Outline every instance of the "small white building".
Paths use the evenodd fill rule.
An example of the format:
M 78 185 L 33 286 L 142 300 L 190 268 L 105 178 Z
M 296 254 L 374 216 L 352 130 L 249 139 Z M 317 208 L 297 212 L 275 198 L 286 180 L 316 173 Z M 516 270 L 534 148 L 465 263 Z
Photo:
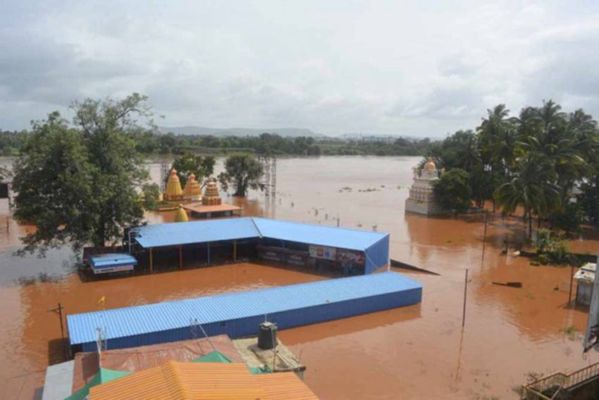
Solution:
M 576 297 L 576 304 L 584 306 L 590 306 L 593 290 L 593 286 L 595 278 L 596 270 L 596 263 L 586 263 L 575 273 L 574 278 L 577 282 Z
M 413 183 L 410 189 L 409 197 L 406 201 L 405 206 L 405 211 L 408 212 L 426 215 L 432 215 L 441 214 L 443 210 L 441 208 L 435 200 L 433 191 L 435 183 L 439 180 L 439 172 L 433 160 L 429 158 L 425 164 L 420 168 L 418 167 L 414 168 L 414 174 Z

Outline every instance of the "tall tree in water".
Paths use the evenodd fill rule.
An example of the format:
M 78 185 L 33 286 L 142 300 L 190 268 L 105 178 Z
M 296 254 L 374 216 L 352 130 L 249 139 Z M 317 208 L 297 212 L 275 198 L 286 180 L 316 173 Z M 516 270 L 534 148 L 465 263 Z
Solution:
M 145 104 L 146 97 L 134 94 L 120 101 L 109 99 L 102 101 L 88 99 L 73 105 L 75 116 L 71 127 L 57 112 L 50 114 L 47 120 L 33 125 L 33 132 L 15 166 L 14 188 L 17 193 L 15 217 L 36 225 L 36 230 L 24 238 L 25 250 L 30 251 L 46 249 L 67 243 L 78 249 L 89 242 L 98 247 L 120 238 L 125 227 L 139 223 L 143 216 L 143 206 L 137 191 L 149 177 L 128 133 L 141 129 L 136 120 L 140 117 L 149 122 L 150 110 Z
M 180 178 L 181 185 L 185 186 L 188 177 L 193 173 L 200 184 L 205 177 L 212 175 L 214 170 L 215 160 L 213 156 L 201 156 L 188 152 L 176 158 L 173 162 L 172 167 L 176 169 Z
M 256 189 L 262 189 L 260 182 L 263 172 L 263 165 L 251 154 L 240 153 L 229 156 L 225 162 L 225 171 L 219 174 L 219 179 L 224 189 L 227 190 L 229 186 L 233 186 L 235 191 L 234 196 L 245 197 L 249 188 Z
M 512 213 L 516 211 L 518 207 L 522 207 L 524 213 L 523 218 L 528 222 L 528 236 L 532 238 L 532 223 L 533 215 L 540 217 L 545 217 L 551 212 L 559 208 L 560 203 L 559 188 L 554 182 L 553 171 L 548 166 L 547 161 L 539 157 L 532 155 L 528 155 L 518 162 L 517 169 L 512 177 L 506 182 L 499 186 L 495 193 L 495 197 L 498 204 L 502 209 L 504 213 Z

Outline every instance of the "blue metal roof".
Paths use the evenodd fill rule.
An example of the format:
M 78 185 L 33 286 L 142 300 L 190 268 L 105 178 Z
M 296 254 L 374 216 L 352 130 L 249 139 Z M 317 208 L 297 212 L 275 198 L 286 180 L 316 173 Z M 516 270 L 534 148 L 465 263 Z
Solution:
M 264 237 L 353 250 L 364 251 L 382 239 L 388 236 L 388 234 L 368 231 L 325 226 L 260 218 L 247 218 L 238 218 L 148 225 L 133 229 L 136 233 L 135 238 L 140 245 L 145 248 L 241 239 Z
M 255 224 L 263 237 L 288 241 L 292 241 L 317 245 L 364 251 L 388 235 L 384 233 L 353 229 L 341 228 L 319 225 L 284 221 L 262 218 L 253 218 Z
M 254 223 L 251 218 L 234 218 L 230 219 L 222 219 L 203 221 L 196 221 L 148 225 L 136 228 L 132 231 L 136 233 L 135 240 L 144 248 L 179 245 L 219 241 L 224 240 L 233 240 L 259 237 L 259 233 Z
M 198 323 L 205 324 L 266 315 L 289 310 L 299 309 L 332 303 L 422 288 L 420 283 L 394 272 L 385 272 L 375 274 L 262 289 L 244 292 L 223 294 L 196 298 L 71 315 L 66 316 L 71 345 L 94 342 L 97 335 L 97 328 L 102 328 L 106 340 L 189 327 L 196 318 Z
M 116 266 L 125 265 L 137 265 L 137 259 L 134 257 L 126 253 L 110 253 L 106 254 L 96 255 L 90 257 L 90 263 L 92 267 L 97 268 Z

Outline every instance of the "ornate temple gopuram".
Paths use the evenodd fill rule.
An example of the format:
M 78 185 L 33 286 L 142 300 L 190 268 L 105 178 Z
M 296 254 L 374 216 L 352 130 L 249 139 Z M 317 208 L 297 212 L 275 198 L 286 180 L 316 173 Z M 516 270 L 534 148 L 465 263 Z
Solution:
M 210 177 L 205 181 L 204 188 L 204 192 L 201 197 L 201 201 L 195 201 L 187 204 L 183 204 L 183 208 L 195 219 L 202 219 L 219 218 L 236 217 L 241 215 L 241 208 L 234 205 L 223 203 L 221 198 L 217 181 L 215 177 Z
M 430 157 L 423 166 L 414 168 L 414 174 L 413 183 L 410 189 L 409 197 L 406 201 L 405 206 L 405 211 L 408 212 L 426 215 L 436 215 L 442 213 L 442 208 L 435 202 L 433 190 L 435 184 L 439 178 L 439 172 L 433 160 Z
M 201 190 L 200 183 L 196 180 L 196 176 L 192 173 L 188 177 L 183 193 L 185 200 L 190 201 L 199 201 L 201 198 Z
M 183 190 L 182 190 L 179 177 L 178 177 L 176 169 L 172 168 L 170 172 L 168 177 L 165 191 L 162 198 L 166 201 L 174 201 L 183 200 Z
M 202 197 L 202 205 L 221 205 L 222 201 L 220 197 L 218 186 L 215 178 L 209 178 L 206 182 L 204 194 Z

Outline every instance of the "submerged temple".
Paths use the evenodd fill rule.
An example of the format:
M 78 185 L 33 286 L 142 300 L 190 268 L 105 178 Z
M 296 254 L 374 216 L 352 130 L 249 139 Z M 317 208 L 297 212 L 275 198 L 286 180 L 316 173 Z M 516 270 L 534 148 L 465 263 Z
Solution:
M 201 199 L 201 190 L 200 183 L 196 180 L 196 176 L 192 172 L 187 179 L 185 186 L 183 195 L 184 195 L 185 200 L 196 201 Z
M 188 222 L 189 220 L 188 216 L 184 208 L 180 205 L 179 206 L 176 212 L 174 221 L 177 222 Z
M 423 166 L 414 168 L 414 174 L 413 183 L 410 189 L 409 197 L 406 201 L 405 206 L 405 211 L 425 215 L 433 215 L 442 213 L 442 210 L 435 200 L 433 191 L 434 185 L 439 180 L 439 173 L 433 160 L 430 157 Z
M 183 199 L 183 193 L 178 175 L 176 169 L 172 168 L 167 180 L 166 189 L 163 198 L 166 201 L 174 201 Z
M 222 201 L 220 197 L 218 186 L 215 178 L 209 178 L 206 183 L 206 187 L 202 199 L 202 205 L 221 205 Z

